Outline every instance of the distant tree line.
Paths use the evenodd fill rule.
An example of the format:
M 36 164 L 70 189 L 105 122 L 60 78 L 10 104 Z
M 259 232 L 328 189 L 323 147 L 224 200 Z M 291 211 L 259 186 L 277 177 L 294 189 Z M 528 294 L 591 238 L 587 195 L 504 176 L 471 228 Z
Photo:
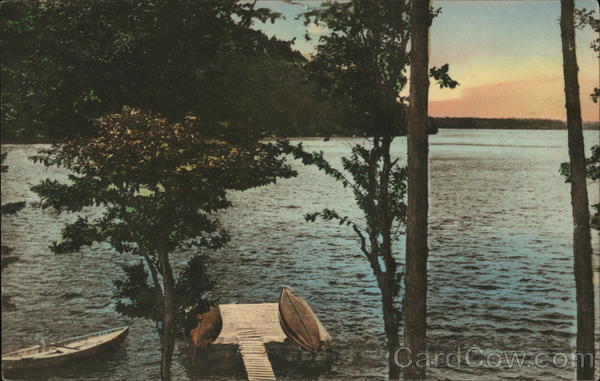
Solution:
M 453 117 L 444 117 L 440 118 L 434 118 L 437 129 L 526 129 L 549 130 L 566 130 L 566 122 L 560 120 L 546 119 L 512 118 L 485 118 Z M 600 129 L 600 122 L 584 122 L 584 129 Z

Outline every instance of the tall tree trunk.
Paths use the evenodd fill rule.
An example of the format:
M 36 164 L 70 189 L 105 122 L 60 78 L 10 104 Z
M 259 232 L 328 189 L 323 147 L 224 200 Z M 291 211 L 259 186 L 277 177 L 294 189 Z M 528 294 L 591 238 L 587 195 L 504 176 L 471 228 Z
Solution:
M 417 355 L 426 351 L 427 259 L 428 255 L 427 236 L 428 201 L 428 136 L 427 125 L 429 80 L 428 75 L 429 51 L 430 0 L 411 0 L 411 45 L 409 121 L 408 136 L 408 189 L 406 251 L 405 299 L 404 314 L 404 342 L 410 353 L 411 364 L 404 368 L 404 380 L 424 380 L 426 376 L 426 366 L 417 366 Z
M 589 205 L 587 189 L 585 157 L 579 94 L 578 69 L 576 54 L 574 19 L 574 0 L 561 0 L 561 16 L 560 21 L 563 59 L 564 87 L 566 103 L 568 135 L 568 142 L 571 172 L 571 198 L 574 227 L 573 238 L 574 271 L 576 287 L 577 317 L 577 351 L 580 357 L 577 363 L 577 380 L 592 380 L 594 376 L 594 365 L 593 356 L 595 356 L 594 341 L 594 296 L 592 266 L 592 255 Z
M 174 322 L 175 318 L 174 299 L 174 279 L 172 269 L 169 262 L 168 253 L 160 251 L 159 256 L 159 262 L 161 269 L 161 273 L 163 280 L 163 312 L 162 316 L 163 322 L 162 326 L 163 330 L 161 340 L 161 381 L 171 381 L 171 375 L 170 367 L 174 350 Z

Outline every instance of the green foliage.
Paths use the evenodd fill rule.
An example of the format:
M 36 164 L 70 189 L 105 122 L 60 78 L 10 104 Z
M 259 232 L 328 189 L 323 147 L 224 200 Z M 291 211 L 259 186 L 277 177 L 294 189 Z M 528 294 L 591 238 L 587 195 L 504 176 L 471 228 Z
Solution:
M 445 64 L 438 68 L 436 67 L 430 68 L 429 75 L 436 80 L 440 88 L 449 88 L 453 89 L 460 84 L 451 78 L 448 73 L 449 69 L 449 64 Z
M 392 129 L 394 134 L 399 135 L 404 131 L 401 124 L 404 119 L 404 110 L 399 101 L 399 92 L 407 84 L 406 69 L 409 62 L 409 56 L 406 50 L 409 39 L 408 1 L 377 1 L 355 0 L 356 1 L 324 3 L 321 7 L 310 10 L 304 15 L 306 25 L 312 23 L 325 25 L 330 33 L 320 36 L 316 54 L 309 66 L 313 78 L 319 83 L 326 94 L 344 100 L 346 104 L 346 111 L 353 121 L 352 126 L 361 129 L 369 136 L 382 133 L 381 129 Z
M 405 97 L 400 97 L 400 93 L 407 83 L 406 72 L 410 59 L 407 49 L 410 38 L 409 0 L 380 1 L 354 0 L 345 2 L 326 2 L 320 7 L 311 9 L 304 14 L 304 24 L 325 25 L 330 33 L 320 36 L 316 54 L 308 65 L 311 78 L 319 84 L 324 95 L 343 102 L 345 135 L 353 134 L 370 136 L 383 135 L 402 135 L 406 133 L 407 109 Z M 439 68 L 431 68 L 430 73 L 441 87 L 455 88 L 459 84 L 448 75 L 450 65 L 446 64 Z M 441 9 L 431 9 L 431 20 L 441 13 Z M 310 35 L 306 33 L 306 38 L 310 40 Z
M 600 145 L 596 145 L 591 148 L 592 154 L 589 158 L 586 159 L 586 174 L 588 178 L 594 182 L 600 182 Z M 591 227 L 596 230 L 600 230 L 600 203 L 592 205 L 592 207 L 595 211 L 591 218 Z M 570 183 L 571 181 L 571 171 L 569 162 L 565 162 L 561 164 L 559 171 L 565 178 L 565 182 Z
M 598 103 L 598 102 L 600 98 L 600 88 L 594 88 L 594 89 L 591 95 L 590 95 L 594 103 Z
M 406 133 L 407 112 L 406 99 L 399 95 L 407 83 L 406 71 L 410 60 L 407 48 L 410 36 L 409 2 L 405 0 L 383 1 L 354 0 L 346 2 L 328 2 L 305 13 L 305 24 L 324 24 L 329 32 L 319 38 L 316 54 L 308 65 L 311 76 L 318 84 L 323 94 L 336 99 L 343 99 L 345 103 L 344 111 L 351 121 L 346 125 L 347 131 L 359 131 L 370 138 L 368 144 L 354 144 L 350 155 L 342 158 L 342 169 L 338 170 L 325 160 L 322 152 L 306 152 L 301 145 L 293 146 L 286 142 L 279 142 L 280 147 L 307 165 L 315 166 L 353 192 L 354 198 L 364 217 L 363 221 L 355 221 L 330 209 L 305 215 L 306 221 L 314 221 L 318 218 L 352 227 L 360 242 L 360 249 L 370 264 L 382 293 L 385 327 L 390 346 L 394 346 L 401 317 L 400 291 L 402 274 L 398 269 L 392 246 L 394 241 L 403 233 L 406 217 L 406 169 L 391 157 L 391 147 L 394 137 Z M 448 76 L 448 65 L 438 68 L 431 68 L 431 74 L 442 86 L 453 87 L 459 85 Z M 440 11 L 432 11 L 432 19 Z
M 385 147 L 376 140 L 373 147 L 358 145 L 353 146 L 351 156 L 342 158 L 343 171 L 334 168 L 323 156 L 323 152 L 306 152 L 301 143 L 297 145 L 292 145 L 285 141 L 279 141 L 279 145 L 296 159 L 301 160 L 304 165 L 313 165 L 326 174 L 341 183 L 343 187 L 352 189 L 357 205 L 362 211 L 367 223 L 366 227 L 346 216 L 339 215 L 335 210 L 325 209 L 320 212 L 306 214 L 305 219 L 309 222 L 313 222 L 318 218 L 327 221 L 337 221 L 340 225 L 351 226 L 361 236 L 363 231 L 370 237 L 374 237 L 376 241 L 381 239 L 380 235 L 387 233 L 382 231 L 381 218 L 389 219 L 388 224 L 393 227 L 393 239 L 397 239 L 402 232 L 406 217 L 406 207 L 405 203 L 406 189 L 406 167 L 398 165 L 398 158 L 386 164 L 386 154 Z M 386 198 L 386 204 L 379 203 L 382 197 Z M 386 185 L 385 189 L 381 188 L 382 184 Z
M 196 255 L 189 260 L 185 267 L 179 274 L 175 287 L 175 302 L 178 313 L 176 315 L 176 327 L 183 334 L 187 335 L 192 328 L 195 328 L 198 322 L 196 316 L 207 311 L 211 306 L 216 305 L 218 299 L 211 293 L 216 284 L 209 275 L 206 264 L 207 256 Z
M 594 51 L 598 53 L 600 59 L 600 35 L 598 35 L 600 32 L 600 18 L 596 18 L 596 10 L 588 10 L 585 8 L 581 9 L 575 9 L 576 25 L 577 28 L 582 29 L 586 26 L 589 26 L 597 35 L 596 39 L 592 42 L 590 46 Z
M 21 202 L 17 202 L 9 203 L 2 204 L 1 214 L 4 215 L 12 215 L 17 213 L 21 210 L 26 206 L 26 202 L 22 201 Z
M 145 268 L 144 262 L 140 260 L 137 264 L 129 265 L 123 265 L 122 268 L 126 275 L 126 280 L 114 280 L 115 289 L 112 296 L 117 299 L 116 311 L 126 316 L 136 318 L 142 318 L 157 322 L 160 322 L 162 318 L 160 305 L 156 304 L 156 293 L 161 291 L 149 284 L 148 279 L 149 275 Z
M 18 202 L 6 203 L 1 205 L 1 216 L 9 215 L 13 215 L 17 213 L 21 210 L 26 206 L 26 202 L 22 201 Z M 1 173 L 7 172 L 9 168 L 8 166 L 4 165 L 7 155 L 7 153 L 3 153 L 0 155 L 1 165 Z
M 182 120 L 206 95 L 201 90 L 198 76 L 217 55 L 227 53 L 254 56 L 272 55 L 285 60 L 298 59 L 287 43 L 268 38 L 262 33 L 250 28 L 254 22 L 274 21 L 279 15 L 263 8 L 255 7 L 254 3 L 234 0 L 179 0 L 157 1 L 122 0 L 34 0 L 2 2 L 2 133 L 4 138 L 61 138 L 95 133 L 93 120 L 106 113 L 117 112 L 125 105 L 153 110 L 174 120 Z
M 383 146 L 376 143 L 372 148 L 359 145 L 352 146 L 351 156 L 342 158 L 342 165 L 345 172 L 336 169 L 324 159 L 323 152 L 306 152 L 300 144 L 294 146 L 284 141 L 279 141 L 281 146 L 296 159 L 301 160 L 304 165 L 313 165 L 328 175 L 341 183 L 344 188 L 348 187 L 352 189 L 357 204 L 363 212 L 369 226 L 365 229 L 345 216 L 338 215 L 336 211 L 328 209 L 316 213 L 306 214 L 305 219 L 309 222 L 313 222 L 318 217 L 326 221 L 336 220 L 340 225 L 351 226 L 356 229 L 365 230 L 370 234 L 381 235 L 379 219 L 383 216 L 389 215 L 391 224 L 396 227 L 394 237 L 397 238 L 406 217 L 406 207 L 404 201 L 406 193 L 406 168 L 397 164 L 397 159 L 390 163 L 390 168 L 384 171 L 382 167 L 386 153 Z M 382 180 L 387 184 L 387 206 L 385 210 L 381 209 L 382 205 L 377 202 L 384 190 L 380 189 Z M 388 171 L 390 179 L 381 179 Z M 351 174 L 349 179 L 345 173 Z
M 108 241 L 120 252 L 138 253 L 143 249 L 150 254 L 160 247 L 169 253 L 182 244 L 218 248 L 228 239 L 213 214 L 231 205 L 226 198 L 226 189 L 241 190 L 273 182 L 279 177 L 289 177 L 296 174 L 278 158 L 279 150 L 271 144 L 240 142 L 234 145 L 222 140 L 207 139 L 196 126 L 195 118 L 188 118 L 182 123 L 171 124 L 166 119 L 134 109 L 125 109 L 122 113 L 109 115 L 100 119 L 98 136 L 90 139 L 78 138 L 42 151 L 31 159 L 47 166 L 63 167 L 70 170 L 69 183 L 61 183 L 55 180 L 46 180 L 32 188 L 42 199 L 42 208 L 50 207 L 58 211 L 78 212 L 87 206 L 103 206 L 106 210 L 102 217 L 91 221 L 82 217 L 63 230 L 63 242 L 54 247 L 55 252 L 71 252 L 94 242 Z
M 284 60 L 269 55 L 251 56 L 236 53 L 216 55 L 199 75 L 199 91 L 204 95 L 197 99 L 197 104 L 193 110 L 209 128 L 228 129 L 232 134 L 261 136 L 316 136 L 328 133 L 334 133 L 339 129 L 341 116 L 333 100 L 320 97 L 315 84 L 309 81 L 304 67 L 306 60 L 300 55 L 292 60 Z
M 599 203 L 592 205 L 592 207 L 594 209 L 594 213 L 591 217 L 590 224 L 591 228 L 600 231 L 600 203 Z
M 151 284 L 143 266 L 125 266 L 126 280 L 115 282 L 118 311 L 129 316 L 161 321 L 161 378 L 169 379 L 175 332 L 191 325 L 196 312 L 205 310 L 210 302 L 200 297 L 212 288 L 212 283 L 206 277 L 201 257 L 191 260 L 176 283 L 169 257 L 175 249 L 192 247 L 215 249 L 220 247 L 230 238 L 221 227 L 216 214 L 231 205 L 227 197 L 227 190 L 242 190 L 275 182 L 279 178 L 288 178 L 297 174 L 285 162 L 277 146 L 222 133 L 219 139 L 200 125 L 195 117 L 190 116 L 180 123 L 171 123 L 165 118 L 135 109 L 124 108 L 121 113 L 106 115 L 98 120 L 98 134 L 92 138 L 77 138 L 41 151 L 30 159 L 48 166 L 60 167 L 69 171 L 68 182 L 46 180 L 31 188 L 41 199 L 40 206 L 60 212 L 80 212 L 87 207 L 100 207 L 101 215 L 92 219 L 81 216 L 62 230 L 62 241 L 51 246 L 54 253 L 69 253 L 98 242 L 108 242 L 118 253 L 138 255 L 143 259 L 150 274 Z
M 153 287 L 158 291 L 158 276 L 164 276 L 158 258 L 180 247 L 220 248 L 228 239 L 228 235 L 221 227 L 215 213 L 230 206 L 226 196 L 227 190 L 242 190 L 275 182 L 277 178 L 287 178 L 296 174 L 280 157 L 280 150 L 273 145 L 249 140 L 233 143 L 204 136 L 193 116 L 180 123 L 170 123 L 167 119 L 134 109 L 125 109 L 119 114 L 107 115 L 99 120 L 99 134 L 93 138 L 78 138 L 42 151 L 31 159 L 47 166 L 62 167 L 70 171 L 68 184 L 47 179 L 31 189 L 41 197 L 41 207 L 54 209 L 59 212 L 81 212 L 86 206 L 102 207 L 102 216 L 92 219 L 81 216 L 62 230 L 62 242 L 53 244 L 52 250 L 57 253 L 70 253 L 97 242 L 109 242 L 117 252 L 138 255 L 145 260 L 153 278 Z M 139 317 L 140 305 L 146 305 L 147 291 L 140 288 L 145 278 L 138 268 L 126 268 L 129 281 L 119 284 L 124 296 L 138 301 L 131 308 L 121 305 L 121 311 Z M 202 266 L 195 261 L 190 263 L 190 270 L 202 270 Z M 189 300 L 181 304 L 191 308 Z
M 595 10 L 589 10 L 589 11 L 585 8 L 582 9 L 576 9 L 575 12 L 576 22 L 576 26 L 580 29 L 584 28 L 585 26 L 589 26 L 596 34 L 596 39 L 589 45 L 597 54 L 600 59 L 600 18 L 596 18 Z M 600 98 L 600 88 L 595 87 L 593 91 L 590 96 L 592 98 L 593 102 L 597 103 Z
M 10 264 L 18 261 L 18 258 L 15 256 L 5 256 L 7 257 L 2 257 L 1 262 L 1 269 L 3 270 Z M 8 248 L 5 246 L 3 246 L 3 248 Z
M 208 275 L 205 263 L 207 259 L 206 256 L 197 255 L 191 258 L 185 267 L 180 273 L 175 286 L 175 298 L 176 312 L 175 331 L 182 336 L 186 336 L 197 323 L 196 315 L 206 312 L 217 301 L 211 292 L 215 285 Z M 156 302 L 156 293 L 161 291 L 155 288 L 149 280 L 149 275 L 143 262 L 131 265 L 124 265 L 123 269 L 127 279 L 114 281 L 115 289 L 113 295 L 117 300 L 116 310 L 125 316 L 148 319 L 157 323 L 157 328 L 160 332 L 161 311 Z
M 408 82 L 406 74 L 410 59 L 407 48 L 410 37 L 409 0 L 352 0 L 344 2 L 327 2 L 305 13 L 305 24 L 324 24 L 329 32 L 320 37 L 315 56 L 308 66 L 309 72 L 325 96 L 342 100 L 345 104 L 343 109 L 349 120 L 345 126 L 349 132 L 359 130 L 361 135 L 370 137 L 368 144 L 354 144 L 350 155 L 342 158 L 342 170 L 338 170 L 325 160 L 322 152 L 306 152 L 301 145 L 293 146 L 283 140 L 278 145 L 306 165 L 313 165 L 354 192 L 354 200 L 364 216 L 363 221 L 355 221 L 330 209 L 305 215 L 305 219 L 310 222 L 318 218 L 352 227 L 360 242 L 360 248 L 371 267 L 382 295 L 384 325 L 389 353 L 391 377 L 393 373 L 392 354 L 398 345 L 399 326 L 402 316 L 401 286 L 402 274 L 394 254 L 393 243 L 404 231 L 407 210 L 405 202 L 407 173 L 406 168 L 398 164 L 398 159 L 391 156 L 391 146 L 395 136 L 406 134 L 407 118 L 407 99 L 399 95 Z M 430 74 L 440 86 L 454 88 L 459 84 L 448 75 L 448 64 L 438 68 L 431 68 Z M 441 11 L 432 9 L 431 20 Z
M 587 173 L 587 177 L 594 181 L 600 181 L 600 145 L 596 145 L 591 148 L 592 153 L 591 157 L 586 160 Z
M 16 256 L 9 256 L 14 249 L 5 245 L 1 245 L 0 250 L 0 268 L 3 270 L 12 263 L 17 262 L 19 258 Z M 26 202 L 22 201 L 19 202 L 5 203 L 1 205 L 1 217 L 13 215 L 17 213 L 26 206 Z M 2 293 L 1 300 L 2 307 L 6 309 L 11 309 L 15 308 L 15 305 L 9 301 L 10 297 Z M 0 156 L 0 173 L 6 173 L 10 167 L 3 165 L 7 157 L 7 153 L 2 153 Z
M 597 181 L 600 180 L 600 145 L 596 145 L 591 148 L 591 156 L 588 158 L 586 158 L 586 165 L 587 177 L 593 181 Z M 567 161 L 561 164 L 559 172 L 565 177 L 565 182 L 570 184 L 571 180 L 571 174 L 570 165 Z

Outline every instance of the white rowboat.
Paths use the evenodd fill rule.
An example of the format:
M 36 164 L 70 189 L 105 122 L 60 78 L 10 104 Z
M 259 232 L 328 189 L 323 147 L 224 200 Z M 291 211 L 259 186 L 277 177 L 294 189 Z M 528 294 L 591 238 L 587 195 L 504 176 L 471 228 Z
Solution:
M 48 344 L 38 345 L 23 349 L 2 354 L 2 371 L 50 367 L 60 365 L 68 361 L 91 356 L 120 343 L 128 333 L 129 327 L 120 327 L 90 334 L 71 338 Z

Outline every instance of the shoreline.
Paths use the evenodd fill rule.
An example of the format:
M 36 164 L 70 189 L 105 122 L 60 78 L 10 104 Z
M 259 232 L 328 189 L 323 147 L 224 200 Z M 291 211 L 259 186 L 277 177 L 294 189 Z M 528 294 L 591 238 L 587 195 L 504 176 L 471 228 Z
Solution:
M 534 128 L 483 128 L 461 127 L 456 127 L 439 127 L 439 130 L 472 130 L 483 131 L 487 130 L 500 131 L 504 130 L 509 131 L 516 131 L 520 130 L 525 131 L 531 131 L 535 130 L 540 131 L 567 131 L 566 127 Z M 338 135 L 334 134 L 329 136 L 271 136 L 260 139 L 263 141 L 273 141 L 280 138 L 289 139 L 316 140 L 332 138 L 367 138 L 367 136 L 351 135 Z M 30 139 L 8 139 L 4 140 L 0 140 L 0 145 L 24 145 L 47 144 L 61 143 L 61 140 L 54 140 L 38 139 L 34 140 Z M 592 126 L 584 126 L 583 131 L 600 131 L 600 124 L 596 127 Z M 437 135 L 437 133 L 429 134 L 432 135 Z

